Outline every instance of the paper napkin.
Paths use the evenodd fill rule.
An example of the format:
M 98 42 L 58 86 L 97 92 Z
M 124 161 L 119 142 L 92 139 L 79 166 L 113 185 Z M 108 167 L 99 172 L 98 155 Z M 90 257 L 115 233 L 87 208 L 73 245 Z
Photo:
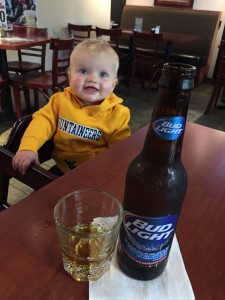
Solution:
M 176 236 L 174 238 L 167 266 L 165 270 L 161 276 L 153 280 L 145 281 L 136 280 L 129 277 L 124 274 L 119 267 L 116 258 L 116 253 L 114 253 L 110 270 L 105 273 L 98 281 L 89 282 L 89 300 L 164 300 L 168 299 L 173 300 L 193 300 L 195 299 L 191 284 L 187 275 L 180 250 Z

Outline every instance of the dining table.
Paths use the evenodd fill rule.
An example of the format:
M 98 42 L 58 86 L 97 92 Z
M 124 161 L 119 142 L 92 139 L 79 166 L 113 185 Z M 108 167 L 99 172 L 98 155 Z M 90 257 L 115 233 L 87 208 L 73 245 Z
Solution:
M 166 58 L 164 58 L 166 62 L 170 61 L 171 56 L 174 42 L 175 43 L 187 43 L 197 41 L 201 39 L 202 38 L 200 35 L 188 34 L 184 34 L 172 32 L 160 32 L 162 35 L 162 40 L 166 42 L 165 57 Z M 122 28 L 122 34 L 130 38 L 130 41 L 129 43 L 131 46 L 132 42 L 133 30 L 124 28 Z M 143 32 L 149 32 L 151 31 L 147 31 L 143 30 Z
M 142 149 L 148 125 L 135 132 L 129 137 L 62 176 L 0 213 L 0 239 L 1 243 L 0 266 L 0 299 L 39 299 L 44 300 L 54 299 L 87 300 L 89 296 L 89 282 L 77 282 L 64 271 L 54 222 L 53 211 L 56 204 L 62 196 L 72 191 L 87 188 L 102 189 L 112 194 L 123 204 L 123 200 L 126 172 L 131 161 Z M 195 300 L 223 300 L 225 293 L 225 158 L 225 132 L 189 122 L 187 122 L 183 143 L 182 160 L 188 174 L 188 188 L 178 223 L 176 234 L 187 273 L 195 295 Z
M 7 56 L 7 50 L 18 50 L 35 46 L 46 44 L 50 42 L 50 37 L 32 36 L 27 37 L 23 35 L 15 35 L 11 29 L 10 31 L 6 31 L 6 36 L 2 37 L 0 37 L 0 75 L 1 73 L 3 79 L 9 79 L 8 63 Z M 13 115 L 13 109 L 12 98 L 11 94 L 10 85 L 6 88 L 4 100 L 4 105 L 5 113 L 6 117 L 10 119 L 15 120 L 15 119 Z

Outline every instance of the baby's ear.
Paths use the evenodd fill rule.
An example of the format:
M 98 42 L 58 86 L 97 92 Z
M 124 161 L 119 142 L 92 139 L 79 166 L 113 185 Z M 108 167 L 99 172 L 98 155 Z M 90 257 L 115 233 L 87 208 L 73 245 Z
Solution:
M 119 81 L 118 78 L 116 78 L 114 84 L 115 82 L 115 86 L 118 85 Z
M 116 78 L 113 83 L 112 90 L 110 91 L 113 91 L 118 83 L 118 81 L 119 83 L 118 78 Z

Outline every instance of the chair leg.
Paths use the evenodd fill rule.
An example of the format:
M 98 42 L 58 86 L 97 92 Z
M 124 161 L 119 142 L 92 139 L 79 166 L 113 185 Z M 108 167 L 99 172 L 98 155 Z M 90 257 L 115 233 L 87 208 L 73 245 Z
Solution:
M 30 94 L 28 89 L 23 89 L 24 97 L 26 104 L 26 110 L 27 114 L 30 114 L 31 113 L 30 98 Z
M 48 90 L 44 89 L 45 90 L 38 89 L 34 89 L 34 97 L 35 107 L 35 111 L 39 110 L 40 106 L 39 105 L 39 93 L 41 93 L 44 97 L 46 100 L 46 102 L 48 102 L 50 97 L 49 98 Z
M 20 91 L 20 87 L 17 85 L 13 85 L 13 91 L 15 104 L 17 119 L 20 119 L 22 115 L 21 112 L 21 102 Z
M 216 106 L 219 96 L 221 89 L 221 85 L 222 83 L 218 81 L 217 81 L 214 86 L 212 93 L 206 108 L 204 112 L 204 114 L 208 114 L 212 106 Z
M 49 90 L 43 89 L 44 90 L 38 89 L 38 93 L 39 92 L 43 95 L 46 100 L 47 104 L 50 98 L 48 91 Z
M 214 107 L 216 107 L 220 94 L 221 93 L 222 83 L 221 83 L 218 88 L 217 91 L 217 92 L 214 99 Z
M 145 87 L 145 78 L 146 76 L 145 77 L 146 71 L 148 75 L 148 69 L 147 67 L 146 69 L 144 65 L 142 68 L 142 88 L 144 91 Z
M 43 94 L 45 97 L 48 103 L 49 97 L 50 99 L 49 94 L 47 89 L 43 89 Z
M 151 90 L 153 82 L 155 76 L 153 75 L 155 74 L 154 71 L 155 70 L 151 70 L 150 78 L 149 79 L 149 83 L 147 95 L 147 99 L 145 100 L 149 101 L 150 95 Z
M 151 90 L 152 86 L 153 83 L 155 78 L 157 78 L 157 75 L 158 77 L 160 71 L 160 67 L 154 66 L 153 66 L 150 71 L 149 83 L 147 97 L 147 101 L 149 101 L 150 95 Z
M 39 109 L 39 99 L 38 90 L 35 89 L 33 92 L 34 94 L 34 99 L 35 111 L 38 111 Z
M 0 104 L 1 110 L 4 110 L 5 106 L 4 108 L 4 101 L 3 100 L 5 96 L 6 98 L 5 93 L 5 92 L 4 88 L 1 88 L 0 91 Z

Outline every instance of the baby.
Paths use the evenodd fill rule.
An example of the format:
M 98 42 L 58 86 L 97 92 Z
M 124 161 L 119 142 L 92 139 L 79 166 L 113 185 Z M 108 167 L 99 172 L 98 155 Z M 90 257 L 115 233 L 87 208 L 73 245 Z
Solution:
M 54 141 L 54 148 L 52 156 L 56 163 L 58 175 L 66 172 L 107 149 L 109 147 L 126 138 L 130 135 L 130 129 L 128 124 L 130 119 L 130 110 L 122 104 L 123 100 L 115 95 L 113 91 L 117 83 L 117 74 L 119 66 L 119 59 L 116 53 L 110 45 L 105 41 L 101 39 L 86 39 L 75 47 L 71 54 L 68 74 L 70 86 L 63 91 L 52 95 L 48 103 L 38 111 L 33 114 L 33 118 L 24 134 L 19 148 L 12 162 L 14 169 L 18 169 L 24 175 L 31 163 L 39 164 L 38 151 L 45 142 L 53 137 Z

